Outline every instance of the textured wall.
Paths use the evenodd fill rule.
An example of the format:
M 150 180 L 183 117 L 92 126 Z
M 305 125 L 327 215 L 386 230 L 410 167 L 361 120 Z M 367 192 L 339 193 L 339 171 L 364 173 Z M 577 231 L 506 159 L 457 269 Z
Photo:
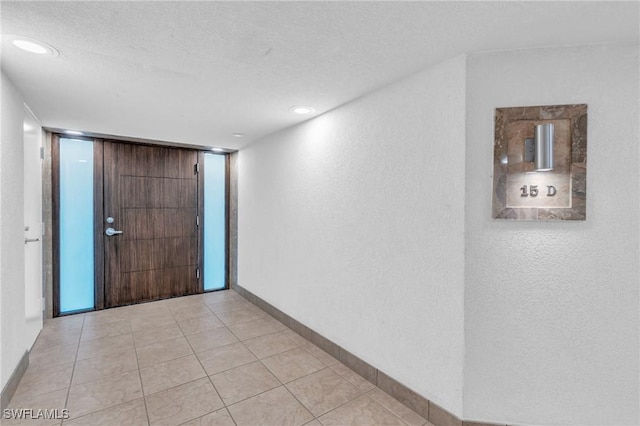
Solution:
M 27 348 L 25 333 L 24 249 L 23 198 L 23 127 L 24 109 L 22 96 L 2 71 L 1 76 L 1 96 L 0 185 L 0 235 L 2 236 L 0 246 L 0 362 L 0 389 L 4 387 Z
M 273 135 L 239 152 L 239 284 L 446 409 L 460 415 L 462 411 L 464 232 L 465 57 L 458 57 L 292 128 Z
M 464 415 L 469 419 L 526 424 L 629 425 L 638 423 L 638 402 L 639 216 L 638 46 L 619 45 L 471 54 L 468 61 L 467 124 L 465 336 L 466 349 Z M 588 103 L 587 222 L 517 222 L 491 219 L 493 115 L 495 107 Z

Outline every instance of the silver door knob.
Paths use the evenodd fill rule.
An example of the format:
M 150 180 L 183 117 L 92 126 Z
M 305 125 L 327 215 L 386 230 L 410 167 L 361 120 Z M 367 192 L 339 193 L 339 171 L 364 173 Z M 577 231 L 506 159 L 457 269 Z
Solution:
M 123 231 L 119 231 L 114 229 L 115 228 L 108 228 L 105 230 L 105 234 L 108 236 L 112 236 L 118 234 L 123 234 Z

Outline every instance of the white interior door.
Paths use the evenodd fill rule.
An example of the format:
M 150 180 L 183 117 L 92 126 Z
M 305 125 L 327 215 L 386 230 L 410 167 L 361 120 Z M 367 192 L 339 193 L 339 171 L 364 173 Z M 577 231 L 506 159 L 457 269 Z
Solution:
M 43 257 L 42 246 L 43 232 L 42 209 L 42 161 L 41 157 L 42 137 L 42 127 L 25 104 L 24 127 L 24 210 L 25 242 L 24 246 L 25 254 L 25 310 L 29 347 L 35 340 L 42 327 L 43 317 L 43 305 L 42 301 L 43 287 Z

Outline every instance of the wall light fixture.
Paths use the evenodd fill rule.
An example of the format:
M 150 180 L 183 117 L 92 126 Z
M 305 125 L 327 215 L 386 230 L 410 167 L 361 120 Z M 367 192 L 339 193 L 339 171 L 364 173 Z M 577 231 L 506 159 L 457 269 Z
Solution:
M 553 170 L 554 164 L 553 154 L 554 138 L 554 125 L 550 123 L 546 124 L 540 124 L 535 126 L 534 138 L 529 138 L 525 139 L 525 156 L 524 160 L 528 162 L 534 162 L 534 169 L 537 171 L 548 171 Z

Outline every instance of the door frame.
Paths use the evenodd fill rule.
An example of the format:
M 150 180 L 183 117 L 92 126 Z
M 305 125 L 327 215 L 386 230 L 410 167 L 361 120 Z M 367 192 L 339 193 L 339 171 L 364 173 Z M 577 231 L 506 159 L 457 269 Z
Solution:
M 110 139 L 51 133 L 51 155 L 52 163 L 51 167 L 52 235 L 52 313 L 54 317 L 105 309 L 105 253 L 103 227 L 104 229 L 104 142 L 120 143 L 184 149 L 191 149 L 197 152 L 198 164 L 198 180 L 197 209 L 200 220 L 197 233 L 198 261 L 200 272 L 197 290 L 199 295 L 204 292 L 204 239 L 204 153 L 210 153 L 199 148 L 190 148 L 183 145 L 174 145 L 159 143 L 143 143 L 136 141 Z M 68 138 L 78 140 L 83 140 L 94 143 L 93 173 L 94 179 L 94 308 L 60 313 L 60 254 L 59 250 L 60 242 L 59 228 L 60 222 L 60 138 Z M 207 292 L 229 289 L 230 220 L 230 159 L 228 153 L 211 153 L 225 156 L 225 288 L 217 290 L 208 290 Z

